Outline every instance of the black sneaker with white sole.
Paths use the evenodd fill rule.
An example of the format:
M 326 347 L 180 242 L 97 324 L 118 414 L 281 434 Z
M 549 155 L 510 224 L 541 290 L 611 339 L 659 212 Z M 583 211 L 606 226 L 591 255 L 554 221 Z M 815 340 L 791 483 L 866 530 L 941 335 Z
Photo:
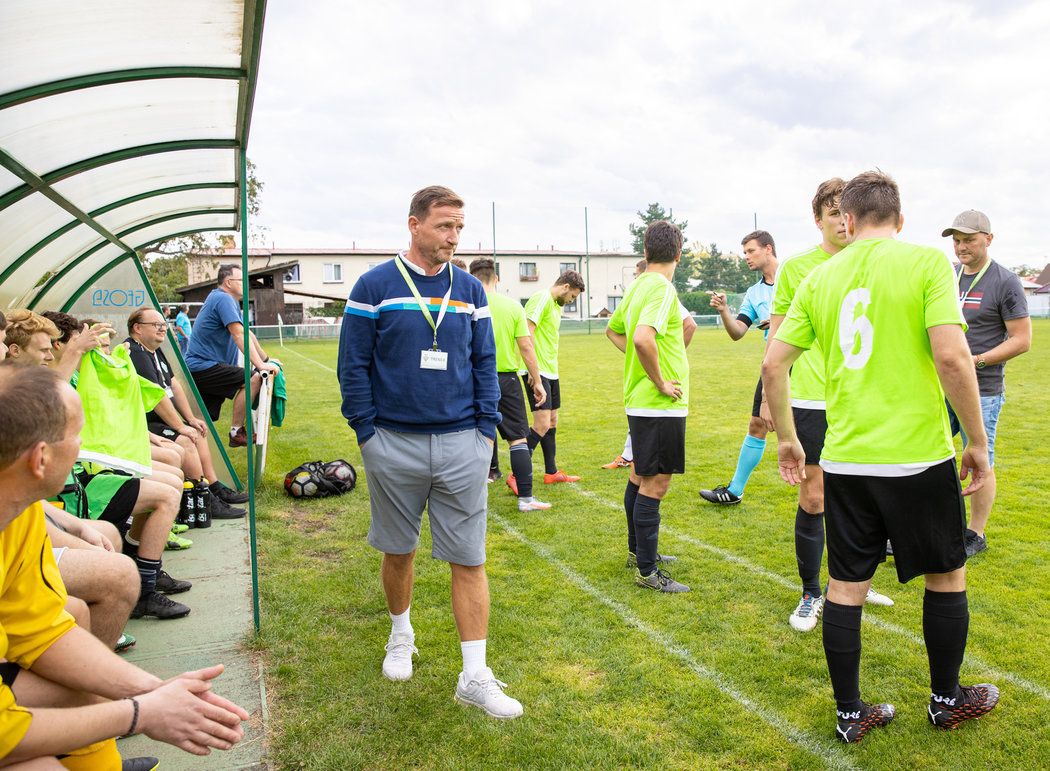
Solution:
M 895 718 L 895 707 L 890 704 L 877 704 L 873 705 L 863 704 L 859 710 L 848 712 L 836 710 L 837 717 L 836 738 L 840 741 L 846 743 L 854 743 L 860 741 L 870 730 L 888 725 Z
M 700 490 L 700 496 L 706 501 L 722 505 L 733 505 L 738 504 L 742 501 L 742 497 L 736 495 L 729 491 L 728 486 L 722 485 L 711 490 L 705 489 Z
M 210 483 L 209 488 L 213 497 L 217 497 L 228 504 L 235 504 L 247 502 L 249 498 L 248 492 L 242 491 L 237 491 L 230 488 L 220 481 Z
M 159 619 L 172 619 L 184 617 L 190 613 L 191 609 L 187 606 L 172 600 L 157 590 L 141 597 L 131 613 L 131 618 L 138 618 L 151 617 Z
M 986 538 L 967 528 L 964 535 L 964 545 L 967 558 L 971 558 L 980 552 L 988 548 Z
M 231 506 L 218 496 L 212 494 L 209 504 L 209 513 L 212 520 L 238 519 L 246 516 L 246 509 Z

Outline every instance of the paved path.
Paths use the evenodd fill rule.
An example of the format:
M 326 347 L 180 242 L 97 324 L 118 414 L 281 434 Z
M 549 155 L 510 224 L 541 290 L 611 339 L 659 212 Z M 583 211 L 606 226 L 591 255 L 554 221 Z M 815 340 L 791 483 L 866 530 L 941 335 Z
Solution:
M 215 690 L 245 708 L 251 715 L 251 721 L 245 724 L 245 739 L 230 752 L 214 752 L 206 757 L 193 756 L 173 747 L 139 736 L 118 742 L 123 757 L 150 755 L 160 758 L 162 771 L 221 769 L 265 769 L 263 682 L 259 659 L 244 647 L 244 642 L 252 631 L 251 586 L 247 523 L 243 520 L 215 522 L 211 529 L 191 530 L 184 535 L 195 542 L 192 548 L 183 552 L 165 552 L 164 567 L 172 576 L 194 582 L 189 592 L 174 597 L 193 608 L 186 618 L 167 621 L 149 620 L 130 620 L 127 631 L 137 638 L 137 645 L 125 655 L 128 660 L 163 678 L 216 663 L 224 663 L 227 669 L 217 682 Z

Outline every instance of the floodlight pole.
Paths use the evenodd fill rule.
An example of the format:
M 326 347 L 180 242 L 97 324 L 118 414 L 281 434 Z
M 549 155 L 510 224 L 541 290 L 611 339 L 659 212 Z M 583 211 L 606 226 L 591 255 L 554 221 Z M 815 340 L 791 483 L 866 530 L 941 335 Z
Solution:
M 245 429 L 247 437 L 247 472 L 249 537 L 252 589 L 253 619 L 255 631 L 260 632 L 260 605 L 258 576 L 255 490 L 256 484 L 254 458 L 254 429 L 252 417 L 251 379 L 252 365 L 250 353 L 252 349 L 249 316 L 249 298 L 248 227 L 248 200 L 246 147 L 242 146 L 239 151 L 240 183 L 241 260 L 242 280 L 242 315 L 245 394 L 246 406 Z

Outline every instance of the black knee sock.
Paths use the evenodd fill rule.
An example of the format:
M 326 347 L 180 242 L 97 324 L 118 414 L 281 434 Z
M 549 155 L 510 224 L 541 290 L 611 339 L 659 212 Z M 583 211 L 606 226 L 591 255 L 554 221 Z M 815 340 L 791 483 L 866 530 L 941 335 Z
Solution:
M 923 611 L 923 631 L 929 661 L 932 693 L 943 698 L 956 698 L 959 693 L 959 673 L 966 646 L 969 618 L 968 603 L 966 591 L 956 592 L 933 592 L 927 589 L 924 596 Z
M 556 427 L 550 427 L 540 441 L 544 457 L 545 473 L 549 474 L 553 474 L 558 471 L 556 459 Z
M 141 586 L 140 593 L 140 597 L 144 597 L 156 590 L 156 584 L 161 564 L 161 560 L 148 560 L 136 555 L 134 558 L 140 577 Z
M 527 445 L 530 453 L 534 450 L 536 446 L 540 444 L 542 438 L 534 429 L 530 428 L 530 431 L 527 437 Z
M 490 470 L 496 471 L 500 471 L 500 467 L 498 453 L 498 445 L 494 441 L 493 446 L 492 456 L 490 464 Z
M 533 475 L 531 454 L 526 444 L 518 444 L 510 447 L 510 463 L 512 472 L 515 476 L 519 498 L 528 498 L 533 496 Z
M 628 480 L 624 494 L 624 507 L 627 519 L 628 541 L 628 549 L 630 553 L 636 554 L 636 539 L 634 513 L 635 505 L 639 490 L 639 486 L 629 481 Z
M 795 544 L 799 575 L 802 580 L 803 592 L 819 598 L 822 593 L 819 579 L 825 540 L 823 512 L 812 515 L 799 506 L 796 513 L 795 530 Z
M 650 575 L 656 567 L 660 518 L 660 500 L 640 493 L 636 495 L 634 510 L 634 522 L 636 541 L 636 550 L 638 569 L 643 576 Z
M 862 606 L 854 606 L 842 605 L 826 600 L 823 612 L 823 643 L 838 712 L 854 712 L 861 707 L 859 684 L 859 674 L 861 650 L 861 628 Z

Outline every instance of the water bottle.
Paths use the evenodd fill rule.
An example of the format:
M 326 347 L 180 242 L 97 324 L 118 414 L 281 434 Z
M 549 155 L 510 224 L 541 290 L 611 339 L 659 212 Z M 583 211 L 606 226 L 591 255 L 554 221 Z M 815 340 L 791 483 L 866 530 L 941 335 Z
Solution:
M 195 491 L 193 482 L 187 480 L 184 484 L 185 495 L 187 503 L 186 510 L 186 519 L 185 523 L 189 528 L 193 528 L 197 527 L 198 516 L 197 497 Z
M 195 487 L 196 507 L 197 518 L 196 525 L 197 528 L 206 528 L 211 527 L 210 507 L 211 495 L 212 495 L 207 481 L 203 478 L 198 480 Z
M 193 485 L 190 481 L 185 481 L 179 512 L 176 518 L 176 522 L 190 527 L 194 526 L 190 522 L 190 512 L 195 511 L 196 505 L 193 489 Z

